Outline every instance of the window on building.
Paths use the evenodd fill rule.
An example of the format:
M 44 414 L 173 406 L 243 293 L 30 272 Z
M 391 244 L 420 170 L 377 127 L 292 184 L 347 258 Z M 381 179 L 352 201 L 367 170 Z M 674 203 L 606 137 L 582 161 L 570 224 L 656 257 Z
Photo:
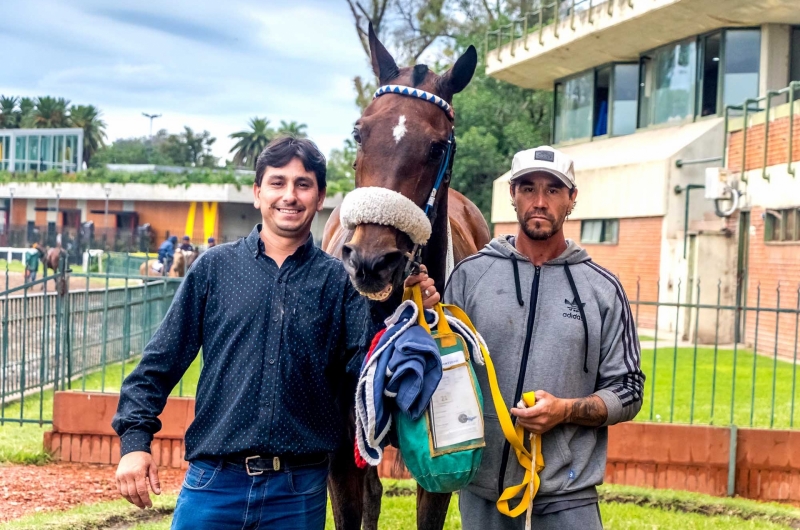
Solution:
M 698 70 L 698 79 L 699 83 L 698 94 L 698 114 L 702 116 L 715 115 L 719 112 L 718 105 L 719 77 L 720 72 L 721 52 L 721 33 L 715 33 L 701 38 L 700 63 L 700 67 Z
M 793 27 L 791 31 L 790 42 L 790 81 L 800 81 L 800 27 Z M 800 91 L 796 91 L 795 98 L 800 100 Z
M 615 64 L 613 68 L 613 90 L 611 106 L 611 134 L 615 137 L 634 133 L 636 128 L 638 80 L 638 64 Z
M 760 44 L 760 29 L 733 29 L 725 31 L 723 87 L 723 105 L 741 105 L 746 99 L 757 97 L 759 92 Z
M 594 113 L 593 136 L 603 136 L 608 134 L 609 110 L 610 97 L 611 75 L 612 71 L 611 66 L 606 66 L 596 70 L 595 75 L 594 100 Z
M 618 242 L 619 224 L 619 219 L 605 219 L 601 220 L 583 220 L 581 223 L 581 243 L 600 243 L 615 244 Z
M 590 71 L 580 75 L 556 84 L 555 97 L 555 139 L 556 143 L 572 140 L 591 137 L 593 121 L 593 90 L 594 72 Z
M 640 110 L 640 127 L 671 122 L 679 122 L 693 115 L 696 72 L 696 41 L 692 39 L 673 44 L 657 49 L 649 56 L 643 57 L 640 100 L 647 107 Z
M 787 208 L 789 209 L 767 210 L 765 214 L 765 242 L 796 242 L 800 241 L 800 208 Z

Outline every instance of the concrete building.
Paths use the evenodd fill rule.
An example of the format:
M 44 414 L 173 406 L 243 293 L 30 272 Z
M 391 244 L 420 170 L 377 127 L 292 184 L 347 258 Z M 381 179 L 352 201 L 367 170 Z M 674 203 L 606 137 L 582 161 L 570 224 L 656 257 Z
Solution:
M 724 305 L 756 305 L 759 285 L 762 307 L 775 307 L 777 286 L 782 285 L 781 306 L 795 307 L 800 274 L 800 178 L 789 175 L 786 165 L 800 158 L 800 148 L 787 157 L 787 140 L 791 109 L 787 93 L 773 94 L 800 77 L 800 27 L 800 11 L 796 0 L 560 0 L 488 35 L 487 74 L 519 86 L 554 92 L 553 144 L 574 158 L 580 197 L 566 228 L 567 236 L 581 242 L 595 259 L 618 275 L 631 299 L 690 302 L 699 302 Z M 676 310 L 637 305 L 639 327 L 673 332 L 677 328 L 682 338 L 691 339 L 696 331 L 701 342 L 751 342 L 757 326 L 747 311 L 723 311 L 718 322 L 712 310 Z M 492 219 L 497 233 L 516 232 L 516 215 L 509 204 L 508 173 L 494 181 Z M 710 201 L 717 191 L 724 200 L 738 194 L 738 207 L 728 216 L 719 216 L 717 210 L 731 205 L 732 200 Z M 723 189 L 702 191 L 708 175 L 725 175 Z M 742 129 L 747 130 L 747 171 L 742 172 Z M 790 355 L 794 326 L 779 349 Z M 765 349 L 773 346 L 767 328 L 760 327 Z M 766 136 L 764 123 L 774 124 Z M 775 317 L 762 315 L 762 324 Z
M 35 241 L 53 245 L 57 233 L 73 244 L 76 260 L 85 246 L 100 247 L 105 233 L 108 247 L 119 250 L 154 250 L 167 237 L 189 235 L 194 244 L 205 244 L 209 236 L 214 236 L 218 242 L 232 241 L 249 234 L 253 227 L 261 221 L 260 212 L 253 207 L 252 186 L 227 184 L 199 184 L 171 187 L 160 184 L 99 184 L 62 182 L 58 183 L 0 183 L 0 246 L 26 247 Z M 315 240 L 320 243 L 324 226 L 333 209 L 342 202 L 340 196 L 326 198 L 323 211 L 317 214 L 312 230 Z M 147 225 L 151 228 L 143 233 L 139 228 Z M 149 235 L 142 241 L 144 233 Z

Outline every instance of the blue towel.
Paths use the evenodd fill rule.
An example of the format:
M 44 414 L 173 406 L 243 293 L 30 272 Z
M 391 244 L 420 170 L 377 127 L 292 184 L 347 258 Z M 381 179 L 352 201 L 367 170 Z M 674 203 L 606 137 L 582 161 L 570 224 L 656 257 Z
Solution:
M 356 393 L 356 432 L 359 451 L 366 461 L 372 465 L 377 465 L 382 457 L 382 449 L 387 443 L 387 435 L 391 426 L 391 413 L 394 406 L 414 421 L 423 415 L 442 377 L 442 366 L 436 341 L 417 323 L 417 308 L 411 300 L 400 305 L 387 322 L 387 329 L 369 358 L 363 362 Z M 431 322 L 436 317 L 425 315 Z

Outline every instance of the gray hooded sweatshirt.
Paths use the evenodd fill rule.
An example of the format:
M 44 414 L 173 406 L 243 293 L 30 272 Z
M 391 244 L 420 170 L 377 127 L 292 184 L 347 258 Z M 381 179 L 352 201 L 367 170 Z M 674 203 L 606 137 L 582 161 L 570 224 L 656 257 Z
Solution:
M 639 343 L 629 304 L 620 282 L 611 273 L 592 262 L 587 252 L 570 239 L 563 255 L 537 267 L 515 249 L 513 236 L 503 236 L 493 240 L 477 254 L 461 262 L 454 270 L 445 289 L 444 300 L 463 308 L 486 341 L 495 366 L 505 405 L 509 409 L 519 401 L 522 393 L 541 389 L 561 398 L 579 398 L 595 394 L 603 400 L 609 413 L 606 424 L 598 429 L 563 423 L 542 436 L 542 449 L 545 466 L 540 474 L 541 484 L 534 504 L 597 498 L 595 486 L 602 483 L 605 473 L 607 446 L 607 425 L 633 419 L 641 407 L 644 381 L 640 366 Z M 491 396 L 485 367 L 475 365 L 476 372 L 484 397 L 485 433 L 486 445 L 481 466 L 468 491 L 495 502 L 504 488 L 521 483 L 524 473 L 502 432 Z

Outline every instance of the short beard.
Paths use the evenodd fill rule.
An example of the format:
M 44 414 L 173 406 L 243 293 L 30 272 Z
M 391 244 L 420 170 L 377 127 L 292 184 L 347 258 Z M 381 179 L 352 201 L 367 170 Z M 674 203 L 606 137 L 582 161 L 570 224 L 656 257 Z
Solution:
M 552 230 L 544 230 L 540 228 L 530 228 L 527 223 L 521 223 L 521 227 L 526 236 L 532 240 L 538 241 L 542 241 L 547 240 L 557 233 L 560 228 L 553 225 Z

